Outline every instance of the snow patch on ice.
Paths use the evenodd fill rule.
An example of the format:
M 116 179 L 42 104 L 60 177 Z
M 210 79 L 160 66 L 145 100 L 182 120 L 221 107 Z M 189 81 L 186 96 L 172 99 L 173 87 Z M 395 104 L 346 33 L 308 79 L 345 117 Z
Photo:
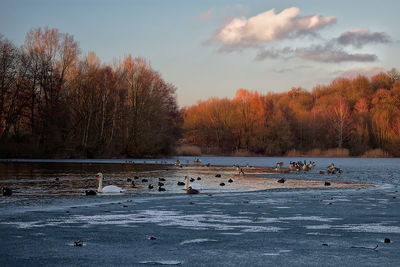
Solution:
M 181 211 L 165 210 L 140 210 L 133 214 L 114 214 L 110 213 L 106 214 L 90 215 L 75 215 L 48 219 L 41 221 L 19 222 L 3 222 L 14 225 L 19 228 L 28 228 L 53 226 L 64 227 L 88 227 L 92 225 L 115 225 L 134 228 L 135 224 L 150 223 L 156 224 L 160 226 L 168 226 L 179 227 L 184 229 L 199 230 L 206 230 L 229 231 L 238 230 L 242 232 L 276 232 L 284 229 L 278 227 L 254 225 L 255 223 L 259 224 L 263 222 L 246 216 L 236 216 L 225 214 L 211 214 L 207 213 L 197 214 L 185 214 Z M 264 219 L 264 223 L 274 222 L 274 220 Z
M 217 242 L 217 240 L 204 238 L 205 239 L 198 239 L 186 240 L 181 242 L 180 245 L 195 243 L 211 242 Z
M 328 224 L 319 225 L 305 226 L 306 229 L 313 230 L 325 230 L 330 229 L 347 231 L 352 232 L 356 232 L 377 233 L 394 233 L 399 234 L 400 232 L 400 226 L 389 225 L 385 225 L 385 223 L 373 223 L 369 224 L 355 224 L 333 225 L 326 225 Z

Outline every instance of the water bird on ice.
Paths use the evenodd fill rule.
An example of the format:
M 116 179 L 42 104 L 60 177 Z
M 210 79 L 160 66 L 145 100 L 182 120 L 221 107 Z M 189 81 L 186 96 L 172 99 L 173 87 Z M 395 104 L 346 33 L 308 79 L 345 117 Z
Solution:
M 85 190 L 85 195 L 89 196 L 96 195 L 97 195 L 96 191 L 92 190 Z
M 79 240 L 74 242 L 74 246 L 83 246 L 83 241 Z
M 186 193 L 189 194 L 197 194 L 200 192 L 198 190 L 194 189 L 190 186 L 186 189 Z
M 103 179 L 103 175 L 100 171 L 99 173 L 97 173 L 96 177 L 98 180 L 98 193 L 121 193 L 125 191 L 121 188 L 117 186 L 111 185 L 103 187 L 102 186 Z
M 7 187 L 3 187 L 2 190 L 3 197 L 4 196 L 10 196 L 12 195 L 12 191 L 11 189 Z
M 190 185 L 189 183 L 189 179 L 186 175 L 184 179 L 185 180 L 185 184 L 184 189 L 187 190 L 190 188 L 193 188 L 191 189 L 195 190 L 200 188 L 200 185 L 198 184 L 194 184 Z

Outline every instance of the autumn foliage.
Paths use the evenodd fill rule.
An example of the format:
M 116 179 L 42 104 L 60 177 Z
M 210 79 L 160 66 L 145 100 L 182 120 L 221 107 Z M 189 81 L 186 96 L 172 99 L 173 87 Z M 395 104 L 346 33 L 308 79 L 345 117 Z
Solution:
M 293 88 L 288 92 L 262 95 L 255 91 L 239 89 L 234 99 L 226 99 L 210 98 L 186 109 L 184 116 L 184 131 L 186 139 L 191 143 L 202 147 L 204 151 L 219 151 L 223 153 L 233 153 L 240 150 L 244 150 L 265 155 L 284 155 L 293 150 L 306 151 L 340 148 L 348 149 L 353 156 L 360 156 L 369 150 L 378 148 L 394 156 L 400 156 L 400 74 L 394 69 L 386 73 L 381 73 L 369 79 L 362 76 L 353 79 L 341 78 L 334 81 L 329 85 L 315 87 L 311 93 L 301 88 Z

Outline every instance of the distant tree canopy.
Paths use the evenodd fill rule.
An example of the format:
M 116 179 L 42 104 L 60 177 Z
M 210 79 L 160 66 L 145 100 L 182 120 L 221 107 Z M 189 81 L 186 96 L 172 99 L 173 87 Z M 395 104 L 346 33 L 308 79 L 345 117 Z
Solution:
M 352 79 L 341 78 L 334 81 L 329 85 L 315 87 L 311 93 L 301 88 L 294 88 L 285 93 L 261 95 L 257 92 L 239 89 L 233 100 L 212 98 L 187 108 L 184 114 L 184 136 L 191 143 L 206 148 L 213 147 L 222 152 L 229 153 L 243 149 L 256 153 L 267 155 L 283 155 L 292 149 L 307 151 L 314 149 L 347 148 L 354 157 L 364 154 L 367 150 L 379 148 L 394 156 L 400 156 L 400 75 L 395 68 L 385 73 L 381 73 L 369 79 L 363 76 Z
M 19 49 L 0 34 L 0 156 L 56 156 L 85 157 L 118 156 L 122 155 L 135 157 L 168 154 L 172 151 L 174 144 L 180 133 L 180 112 L 177 107 L 174 86 L 164 81 L 159 73 L 153 70 L 145 59 L 128 56 L 122 61 L 112 65 L 102 64 L 92 51 L 81 58 L 77 43 L 71 35 L 62 33 L 57 30 L 45 27 L 31 30 L 26 36 L 25 44 Z

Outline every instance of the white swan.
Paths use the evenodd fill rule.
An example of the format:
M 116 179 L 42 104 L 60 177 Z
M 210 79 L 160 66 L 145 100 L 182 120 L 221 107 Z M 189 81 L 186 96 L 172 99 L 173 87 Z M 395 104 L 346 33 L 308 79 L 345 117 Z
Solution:
M 96 174 L 96 178 L 98 179 L 98 193 L 121 193 L 125 191 L 121 188 L 113 185 L 102 187 L 103 175 L 103 174 L 99 172 L 99 173 Z

